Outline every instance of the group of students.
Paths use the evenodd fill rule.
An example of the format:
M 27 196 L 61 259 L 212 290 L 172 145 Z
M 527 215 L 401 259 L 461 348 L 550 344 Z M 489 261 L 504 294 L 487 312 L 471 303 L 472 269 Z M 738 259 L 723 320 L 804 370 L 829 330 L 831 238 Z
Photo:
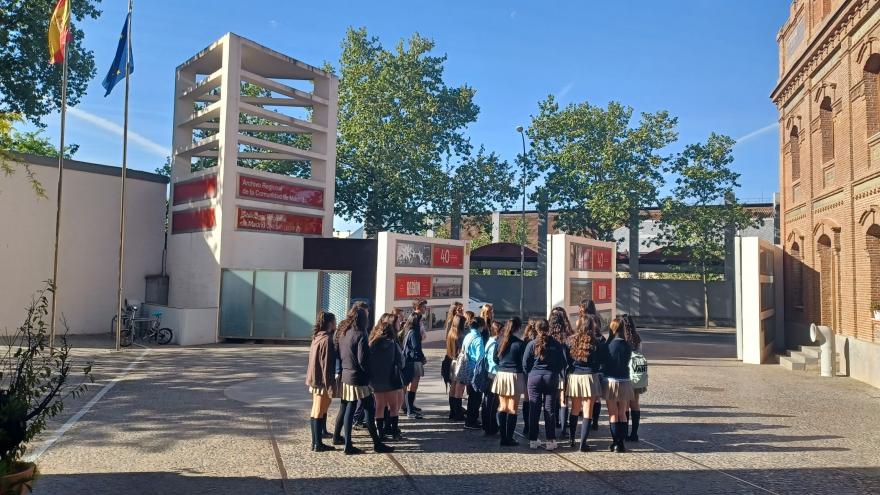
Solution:
M 422 348 L 427 322 L 422 318 L 427 310 L 427 301 L 421 300 L 413 303 L 413 312 L 404 320 L 401 310 L 383 314 L 371 330 L 368 308 L 364 303 L 355 303 L 338 326 L 334 313 L 320 312 L 314 327 L 306 377 L 306 381 L 313 399 L 310 417 L 311 435 L 311 450 L 315 452 L 331 451 L 336 449 L 323 443 L 323 439 L 332 438 L 333 445 L 343 446 L 346 456 L 364 452 L 352 444 L 352 430 L 359 423 L 368 429 L 376 453 L 392 452 L 394 448 L 384 443 L 389 440 L 402 440 L 398 419 L 402 410 L 412 419 L 421 419 L 421 409 L 414 405 L 420 379 L 424 374 L 425 357 Z M 333 434 L 327 431 L 326 421 L 328 409 L 334 396 L 341 400 Z
M 525 325 L 517 316 L 502 324 L 495 319 L 492 306 L 486 303 L 478 316 L 453 303 L 447 319 L 446 354 L 442 368 L 443 379 L 449 384 L 449 419 L 463 420 L 465 429 L 481 429 L 489 436 L 500 434 L 500 446 L 518 446 L 514 439 L 520 402 L 524 398 L 522 413 L 524 421 L 523 436 L 529 439 L 529 448 L 536 449 L 541 446 L 550 451 L 557 449 L 557 427 L 570 447 L 586 452 L 591 450 L 587 442 L 590 430 L 597 430 L 602 398 L 606 401 L 612 438 L 610 451 L 625 452 L 625 441 L 638 441 L 638 430 L 641 418 L 639 396 L 647 391 L 647 363 L 640 351 L 641 340 L 632 318 L 625 313 L 609 323 L 607 338 L 593 300 L 585 300 L 580 303 L 577 321 L 573 326 L 564 308 L 555 307 L 546 318 L 531 318 Z M 546 442 L 539 442 L 539 416 L 543 411 Z M 462 409 L 464 390 L 468 395 L 466 408 Z M 579 421 L 581 425 L 578 445 L 576 432 Z
M 631 316 L 624 314 L 609 323 L 605 337 L 603 325 L 592 300 L 583 300 L 574 326 L 563 308 L 554 308 L 547 318 L 531 318 L 525 325 L 517 316 L 504 323 L 495 319 L 492 304 L 482 306 L 478 315 L 464 309 L 461 303 L 451 304 L 446 320 L 446 353 L 440 372 L 448 387 L 450 421 L 464 421 L 464 429 L 483 430 L 487 436 L 500 435 L 500 446 L 518 446 L 514 437 L 522 398 L 523 432 L 533 450 L 542 447 L 551 451 L 557 449 L 557 427 L 571 447 L 587 453 L 589 432 L 597 429 L 603 398 L 607 405 L 612 439 L 610 451 L 625 452 L 625 441 L 637 441 L 641 414 L 638 397 L 647 390 L 647 364 L 640 352 L 641 339 Z M 352 444 L 352 430 L 361 413 L 376 452 L 394 451 L 385 441 L 402 439 L 398 419 L 402 412 L 412 419 L 423 418 L 414 403 L 426 360 L 421 344 L 426 334 L 427 301 L 414 301 L 412 313 L 405 319 L 400 310 L 383 314 L 371 330 L 366 305 L 357 302 L 338 325 L 333 314 L 321 311 L 314 328 L 306 381 L 314 400 L 311 412 L 312 452 L 336 450 L 322 441 L 331 437 L 333 445 L 344 445 L 345 455 L 363 453 Z M 326 431 L 327 412 L 334 396 L 341 400 L 333 435 Z M 538 441 L 540 413 L 544 412 L 545 442 Z M 579 421 L 581 425 L 578 445 L 576 432 Z

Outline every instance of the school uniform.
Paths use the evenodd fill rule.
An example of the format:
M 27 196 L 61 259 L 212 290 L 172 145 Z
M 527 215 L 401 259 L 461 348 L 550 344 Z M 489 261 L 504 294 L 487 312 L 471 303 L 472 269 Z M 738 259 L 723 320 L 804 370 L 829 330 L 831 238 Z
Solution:
M 465 337 L 462 346 L 466 356 L 465 368 L 459 376 L 463 378 L 467 388 L 468 396 L 465 428 L 479 429 L 478 419 L 479 415 L 480 404 L 482 400 L 482 393 L 473 388 L 472 381 L 476 370 L 476 366 L 484 356 L 485 350 L 481 334 L 476 328 L 470 328 L 469 332 Z
M 538 438 L 538 422 L 542 401 L 544 406 L 545 424 L 545 432 L 548 442 L 555 442 L 556 438 L 555 425 L 559 407 L 558 386 L 560 373 L 567 365 L 563 345 L 548 335 L 545 342 L 543 359 L 535 354 L 536 340 L 529 342 L 524 352 L 523 361 L 523 370 L 528 376 L 527 386 L 529 398 L 530 412 L 529 438 L 530 442 L 536 442 Z
M 374 444 L 374 451 L 379 452 L 390 452 L 394 449 L 384 445 L 379 437 L 375 421 L 375 402 L 370 381 L 371 360 L 366 333 L 355 327 L 351 327 L 339 340 L 339 352 L 342 369 L 342 398 L 346 405 L 346 411 L 344 420 L 345 436 L 345 454 L 354 454 L 362 452 L 352 446 L 352 424 L 357 401 L 361 401 L 363 406 L 366 425 Z
M 370 348 L 370 385 L 375 392 L 387 392 L 402 389 L 403 385 L 400 372 L 403 368 L 403 357 L 398 345 L 394 340 L 383 338 L 375 342 Z
M 422 318 L 419 325 L 412 325 L 405 335 L 403 351 L 405 362 L 405 367 L 410 370 L 409 375 L 406 379 L 410 382 L 416 377 L 421 378 L 424 374 L 424 363 L 426 360 L 422 347 L 422 342 L 424 335 L 424 331 L 421 324 L 426 321 Z M 418 418 L 416 413 L 422 411 L 415 406 L 416 392 L 412 391 L 406 391 L 406 397 L 405 408 L 408 415 Z
M 632 351 L 628 343 L 622 338 L 616 336 L 608 342 L 608 358 L 605 364 L 604 372 L 607 382 L 606 399 L 610 401 L 628 402 L 636 397 L 630 379 L 629 363 Z M 617 452 L 625 451 L 624 445 L 627 435 L 628 423 L 625 418 L 618 418 L 618 422 L 610 423 L 613 442 L 610 449 Z M 618 416 L 622 416 L 624 412 L 620 412 Z
M 509 336 L 508 345 L 503 354 L 497 358 L 497 369 L 491 390 L 496 396 L 515 397 L 519 398 L 526 390 L 526 384 L 522 366 L 524 353 L 526 345 L 523 340 L 515 336 Z M 515 446 L 517 442 L 513 440 L 517 418 L 517 413 L 498 412 L 497 420 L 501 434 L 501 446 Z
M 310 348 L 308 364 L 306 374 L 306 384 L 313 395 L 333 397 L 336 386 L 335 372 L 336 352 L 330 333 L 322 331 L 314 335 Z M 333 450 L 323 444 L 322 439 L 326 430 L 326 412 L 322 417 L 310 418 L 310 424 L 312 436 L 312 451 L 318 451 Z
M 586 360 L 577 359 L 569 353 L 570 359 L 570 368 L 567 380 L 566 395 L 572 398 L 600 398 L 603 394 L 601 382 L 601 367 L 607 359 L 607 346 L 601 342 L 591 344 L 589 355 Z M 573 346 L 573 337 L 569 342 L 569 346 Z
M 491 391 L 484 393 L 482 403 L 482 412 L 481 416 L 484 433 L 489 436 L 494 435 L 498 432 L 499 428 L 496 414 L 498 407 L 497 395 L 490 390 Z M 493 385 L 497 374 L 498 366 L 495 355 L 497 350 L 497 337 L 490 337 L 485 345 L 485 353 L 487 364 L 488 378 Z

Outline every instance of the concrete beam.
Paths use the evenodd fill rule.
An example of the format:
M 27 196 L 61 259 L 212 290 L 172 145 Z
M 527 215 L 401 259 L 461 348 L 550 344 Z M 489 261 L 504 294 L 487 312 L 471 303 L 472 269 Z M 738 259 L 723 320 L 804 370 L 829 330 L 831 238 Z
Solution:
M 238 106 L 240 111 L 257 117 L 261 117 L 279 124 L 288 126 L 302 130 L 306 132 L 326 134 L 328 128 L 310 122 L 288 116 L 275 111 L 269 110 L 254 105 L 242 103 Z
M 271 91 L 287 96 L 302 103 L 303 106 L 328 105 L 329 101 L 325 98 L 292 87 L 265 77 L 253 73 L 242 69 L 241 74 L 241 79 Z
M 326 160 L 326 156 L 312 151 L 299 149 L 294 147 L 257 138 L 243 135 L 239 135 L 238 139 L 239 143 L 266 149 L 272 151 L 269 155 L 282 154 L 295 157 L 297 158 L 285 158 L 283 159 L 306 160 Z

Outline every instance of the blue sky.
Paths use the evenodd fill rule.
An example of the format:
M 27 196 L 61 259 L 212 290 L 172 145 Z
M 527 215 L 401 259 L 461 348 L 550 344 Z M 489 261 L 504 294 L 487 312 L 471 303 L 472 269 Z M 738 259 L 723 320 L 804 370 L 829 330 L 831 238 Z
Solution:
M 680 140 L 670 151 L 676 151 L 684 144 L 704 140 L 713 130 L 741 139 L 735 150 L 735 169 L 742 173 L 740 197 L 747 200 L 768 200 L 778 187 L 777 113 L 768 97 L 778 77 L 776 33 L 788 15 L 789 0 L 642 0 L 539 2 L 515 1 L 454 1 L 310 2 L 255 0 L 244 1 L 135 0 L 133 41 L 136 70 L 132 77 L 130 167 L 150 171 L 161 165 L 170 149 L 175 67 L 229 30 L 314 65 L 338 61 L 340 42 L 348 26 L 364 26 L 388 47 L 415 32 L 435 39 L 438 53 L 448 54 L 445 76 L 450 85 L 466 83 L 477 89 L 476 100 L 481 109 L 478 121 L 466 129 L 473 142 L 512 160 L 522 144 L 514 129 L 537 111 L 537 102 L 552 93 L 563 103 L 586 101 L 599 105 L 615 99 L 644 112 L 666 109 L 679 118 Z M 81 104 L 69 114 L 67 140 L 81 145 L 76 159 L 116 165 L 121 161 L 122 85 L 105 99 L 100 85 L 115 52 L 116 43 L 128 0 L 103 0 L 101 19 L 84 23 L 87 47 L 95 51 L 98 73 Z M 47 119 L 49 137 L 57 139 L 58 115 Z M 351 228 L 351 224 L 337 219 L 337 228 Z

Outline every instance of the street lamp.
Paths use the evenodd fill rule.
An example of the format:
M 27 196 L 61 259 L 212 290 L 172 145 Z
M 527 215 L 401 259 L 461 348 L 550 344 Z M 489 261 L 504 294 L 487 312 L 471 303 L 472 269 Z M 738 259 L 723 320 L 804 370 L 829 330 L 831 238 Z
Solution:
M 524 253 L 526 238 L 526 220 L 525 216 L 526 202 L 526 146 L 523 126 L 517 126 L 516 131 L 521 134 L 523 148 L 522 161 L 521 187 L 522 191 L 522 209 L 521 213 L 522 231 L 520 237 L 520 243 L 521 247 L 520 252 L 520 296 L 519 311 L 521 320 L 524 320 Z

